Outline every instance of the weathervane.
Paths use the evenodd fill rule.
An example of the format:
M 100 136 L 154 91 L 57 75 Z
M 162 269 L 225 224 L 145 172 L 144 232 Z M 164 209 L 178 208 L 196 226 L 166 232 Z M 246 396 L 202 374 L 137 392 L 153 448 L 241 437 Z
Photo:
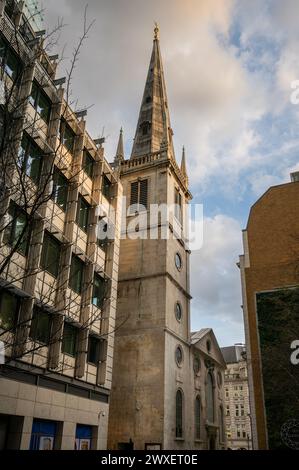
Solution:
M 154 37 L 155 40 L 158 40 L 159 38 L 159 27 L 157 22 L 155 22 Z

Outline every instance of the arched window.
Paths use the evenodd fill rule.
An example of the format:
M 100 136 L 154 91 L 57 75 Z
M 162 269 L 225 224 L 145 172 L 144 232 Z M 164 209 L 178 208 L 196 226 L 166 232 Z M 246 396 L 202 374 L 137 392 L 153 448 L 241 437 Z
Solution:
M 219 438 L 220 442 L 224 442 L 225 441 L 224 426 L 224 420 L 223 409 L 221 405 L 219 408 Z
M 214 388 L 213 383 L 214 385 L 213 377 L 211 372 L 208 372 L 207 378 L 206 391 L 206 398 L 207 416 L 207 420 L 211 423 L 215 422 L 214 421 Z
M 183 395 L 181 390 L 177 390 L 176 397 L 176 438 L 182 438 L 183 436 Z
M 201 435 L 201 402 L 199 396 L 197 396 L 195 400 L 195 439 L 200 439 Z

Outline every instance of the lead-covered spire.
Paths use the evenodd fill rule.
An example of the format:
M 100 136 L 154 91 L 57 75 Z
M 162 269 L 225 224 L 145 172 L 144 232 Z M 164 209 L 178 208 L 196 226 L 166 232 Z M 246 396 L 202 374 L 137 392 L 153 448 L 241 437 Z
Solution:
M 131 157 L 134 158 L 156 152 L 162 149 L 164 150 L 168 149 L 168 155 L 174 159 L 174 153 L 172 139 L 173 132 L 171 128 L 166 89 L 159 42 L 159 28 L 156 23 L 154 33 L 153 48 L 147 77 L 139 115 Z

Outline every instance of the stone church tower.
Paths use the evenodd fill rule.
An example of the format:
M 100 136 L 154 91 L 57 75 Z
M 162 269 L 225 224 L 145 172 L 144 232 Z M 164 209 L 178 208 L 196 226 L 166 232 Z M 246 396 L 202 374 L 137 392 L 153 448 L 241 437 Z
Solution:
M 139 231 L 122 239 L 120 249 L 119 282 L 114 359 L 114 382 L 111 396 L 109 441 L 108 448 L 119 448 L 131 439 L 135 449 L 144 449 L 147 443 L 158 443 L 163 448 L 172 447 L 175 435 L 174 404 L 173 390 L 178 380 L 183 383 L 189 379 L 186 364 L 189 359 L 188 345 L 190 328 L 189 319 L 189 252 L 181 235 L 184 206 L 190 199 L 184 153 L 181 168 L 177 165 L 174 152 L 167 96 L 159 43 L 159 31 L 156 25 L 151 57 L 131 157 L 125 161 L 121 133 L 115 160 L 119 168 L 127 202 L 127 227 L 133 227 L 135 217 L 141 216 L 139 205 L 143 205 L 143 210 L 148 219 L 142 227 L 142 240 Z M 171 204 L 177 203 L 176 216 L 166 222 L 170 239 L 161 239 L 160 234 L 164 227 L 155 225 L 159 235 L 158 239 L 150 239 L 150 230 L 153 226 L 148 215 L 151 204 Z M 128 207 L 134 203 L 133 210 Z M 169 443 L 170 433 L 173 439 Z

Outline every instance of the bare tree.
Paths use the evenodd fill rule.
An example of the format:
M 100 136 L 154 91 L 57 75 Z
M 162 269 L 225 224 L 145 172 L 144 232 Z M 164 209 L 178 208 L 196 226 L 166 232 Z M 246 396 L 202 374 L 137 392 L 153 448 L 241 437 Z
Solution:
M 85 128 L 84 113 L 77 114 L 71 110 L 71 83 L 82 47 L 95 21 L 87 22 L 87 6 L 84 11 L 83 30 L 75 47 L 65 79 L 55 80 L 58 56 L 49 56 L 47 50 L 57 45 L 55 38 L 63 26 L 61 19 L 51 33 L 34 32 L 31 26 L 31 18 L 25 18 L 15 1 L 6 2 L 5 9 L 1 0 L 0 13 L 2 10 L 0 45 L 1 74 L 0 107 L 0 295 L 11 291 L 10 299 L 22 291 L 22 297 L 18 296 L 18 315 L 15 319 L 7 318 L 6 325 L 0 324 L 0 340 L 4 341 L 7 353 L 7 362 L 40 354 L 39 366 L 65 371 L 65 364 L 61 364 L 59 355 L 64 319 L 68 313 L 72 322 L 77 325 L 77 352 L 76 369 L 79 376 L 83 374 L 82 368 L 87 351 L 89 329 L 100 322 L 98 338 L 106 338 L 110 334 L 107 315 L 111 301 L 115 300 L 111 292 L 111 280 L 107 272 L 107 263 L 113 263 L 113 245 L 106 239 L 102 240 L 102 247 L 106 252 L 106 264 L 102 274 L 102 285 L 98 288 L 100 299 L 100 313 L 92 311 L 91 300 L 95 287 L 93 278 L 95 253 L 98 223 L 101 218 L 94 204 L 89 212 L 79 205 L 79 190 L 89 178 L 87 158 L 83 151 L 85 139 Z M 75 221 L 92 227 L 87 246 L 88 254 L 80 288 L 68 297 L 68 287 L 73 278 L 78 278 L 78 272 L 72 268 L 73 246 L 72 240 Z M 38 328 L 38 321 L 31 312 L 39 307 L 52 313 L 48 334 L 45 342 L 34 341 L 34 328 Z M 86 149 L 95 155 L 93 180 L 98 180 L 97 192 L 103 180 L 104 167 L 103 150 L 100 143 L 97 149 Z M 52 266 L 45 252 L 45 237 L 49 237 L 49 245 L 53 234 L 58 237 L 60 244 L 60 256 L 55 258 L 58 265 Z M 65 212 L 64 229 L 59 235 L 55 233 L 55 221 L 61 212 Z M 57 273 L 57 280 L 54 284 L 47 280 L 47 271 Z M 117 186 L 115 182 L 111 181 L 110 191 L 115 193 Z M 64 331 L 64 342 L 69 339 Z M 55 242 L 49 249 L 55 250 Z M 46 347 L 50 354 L 43 352 Z M 106 352 L 104 347 L 102 357 Z

